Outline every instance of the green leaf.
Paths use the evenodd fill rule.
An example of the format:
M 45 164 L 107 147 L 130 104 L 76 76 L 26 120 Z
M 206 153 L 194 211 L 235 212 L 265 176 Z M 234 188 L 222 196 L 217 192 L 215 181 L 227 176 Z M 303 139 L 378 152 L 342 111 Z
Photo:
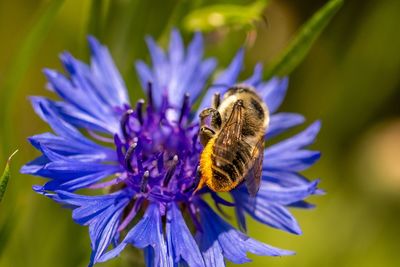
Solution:
M 319 35 L 341 6 L 343 4 L 343 0 L 331 0 L 311 17 L 301 28 L 299 32 L 279 57 L 275 60 L 273 62 L 266 72 L 266 78 L 270 78 L 273 76 L 284 76 L 290 73 L 304 58 Z
M 10 177 L 10 169 L 9 165 L 12 157 L 19 151 L 17 149 L 8 159 L 3 173 L 1 177 L 0 178 L 0 202 L 1 202 L 7 187 L 8 181 Z
M 242 28 L 251 27 L 254 23 L 254 22 L 260 19 L 263 11 L 266 7 L 269 1 L 267 0 L 259 0 L 250 5 L 245 6 L 232 4 L 221 4 L 211 5 L 196 9 L 190 13 L 184 18 L 183 23 L 185 28 L 190 31 L 211 31 L 219 27 L 229 26 L 227 27 L 235 26 L 244 27 Z

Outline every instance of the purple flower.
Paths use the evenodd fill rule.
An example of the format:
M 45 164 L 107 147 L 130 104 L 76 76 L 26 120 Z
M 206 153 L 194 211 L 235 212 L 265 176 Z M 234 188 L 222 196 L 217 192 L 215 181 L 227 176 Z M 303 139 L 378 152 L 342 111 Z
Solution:
M 216 59 L 203 59 L 203 38 L 197 33 L 186 50 L 179 33 L 176 29 L 172 33 L 168 53 L 164 52 L 151 38 L 147 39 L 152 61 L 151 67 L 139 60 L 135 65 L 147 99 L 130 104 L 125 85 L 107 49 L 94 38 L 89 38 L 91 53 L 91 64 L 87 65 L 66 53 L 60 56 L 67 75 L 53 70 L 45 70 L 49 89 L 57 94 L 62 100 L 56 101 L 41 97 L 31 97 L 34 111 L 50 125 L 54 133 L 39 134 L 29 138 L 32 145 L 43 154 L 23 167 L 20 172 L 44 177 L 49 180 L 42 186 L 34 186 L 35 191 L 73 209 L 73 219 L 79 224 L 89 226 L 92 253 L 89 266 L 118 256 L 128 244 L 144 250 L 145 259 L 148 266 L 177 266 L 184 263 L 190 266 L 223 266 L 226 259 L 235 263 L 248 262 L 247 253 L 272 256 L 290 255 L 292 252 L 276 248 L 252 239 L 246 235 L 245 213 L 263 224 L 295 234 L 301 234 L 300 227 L 289 211 L 288 207 L 303 208 L 312 207 L 304 199 L 310 195 L 321 193 L 317 188 L 318 181 L 311 182 L 298 173 L 313 164 L 320 156 L 319 152 L 304 149 L 313 142 L 320 128 L 320 123 L 316 122 L 299 134 L 269 146 L 265 149 L 262 182 L 259 192 L 253 199 L 242 185 L 230 192 L 231 200 L 227 200 L 206 188 L 195 194 L 197 168 L 202 148 L 198 139 L 198 111 L 210 105 L 212 95 L 217 92 L 223 93 L 232 85 L 236 84 L 243 65 L 243 49 L 238 52 L 229 66 L 214 79 L 209 79 L 216 67 Z M 270 140 L 279 134 L 305 121 L 300 114 L 276 112 L 284 98 L 288 84 L 288 78 L 274 78 L 269 81 L 262 81 L 262 65 L 258 64 L 251 77 L 241 82 L 254 86 L 269 108 L 271 115 L 266 140 Z M 239 231 L 223 219 L 224 214 L 222 207 L 235 209 Z M 75 192 L 84 188 L 91 189 L 95 192 L 90 196 Z M 218 213 L 203 199 L 208 193 Z M 206 82 L 213 84 L 201 99 Z M 196 110 L 191 109 L 194 103 L 199 103 L 200 108 Z M 97 189 L 106 189 L 110 193 L 103 194 Z M 184 215 L 191 219 L 185 221 Z

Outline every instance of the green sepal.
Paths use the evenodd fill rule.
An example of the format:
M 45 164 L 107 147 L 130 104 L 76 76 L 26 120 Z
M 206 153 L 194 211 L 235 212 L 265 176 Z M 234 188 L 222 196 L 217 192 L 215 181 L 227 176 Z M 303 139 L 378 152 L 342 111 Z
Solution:
M 0 202 L 1 202 L 7 187 L 8 182 L 10 177 L 10 163 L 11 159 L 18 151 L 17 149 L 8 159 L 4 170 L 3 173 L 0 178 Z

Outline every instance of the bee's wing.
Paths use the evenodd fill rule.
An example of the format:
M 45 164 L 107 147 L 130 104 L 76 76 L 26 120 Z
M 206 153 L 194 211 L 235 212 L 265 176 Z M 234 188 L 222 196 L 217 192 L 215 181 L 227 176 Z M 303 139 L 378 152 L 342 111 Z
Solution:
M 216 155 L 225 159 L 228 161 L 232 161 L 235 157 L 238 149 L 239 149 L 238 143 L 239 143 L 242 137 L 243 115 L 243 107 L 239 104 L 235 103 L 232 110 L 231 114 L 221 130 L 215 142 L 214 147 L 215 145 L 214 152 Z
M 232 109 L 232 111 L 221 132 L 220 136 L 221 138 L 222 145 L 229 146 L 241 139 L 243 122 L 243 115 L 242 106 L 236 103 L 235 103 Z
M 254 197 L 257 193 L 259 189 L 261 181 L 262 167 L 263 160 L 264 156 L 263 149 L 264 151 L 264 140 L 263 136 L 262 136 L 255 147 L 252 154 L 252 158 L 254 159 L 253 164 L 245 178 L 245 181 L 247 189 L 250 195 L 250 196 Z

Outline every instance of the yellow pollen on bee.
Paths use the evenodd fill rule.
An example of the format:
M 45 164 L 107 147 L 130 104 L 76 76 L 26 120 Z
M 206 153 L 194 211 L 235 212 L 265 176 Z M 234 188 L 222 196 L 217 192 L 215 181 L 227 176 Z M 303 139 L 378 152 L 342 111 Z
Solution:
M 211 182 L 213 177 L 212 164 L 213 166 L 211 155 L 212 155 L 213 147 L 215 141 L 215 137 L 210 139 L 201 154 L 200 159 L 200 164 L 201 178 L 198 186 L 196 190 L 197 190 L 201 189 L 204 185 L 205 184 L 209 185 Z

